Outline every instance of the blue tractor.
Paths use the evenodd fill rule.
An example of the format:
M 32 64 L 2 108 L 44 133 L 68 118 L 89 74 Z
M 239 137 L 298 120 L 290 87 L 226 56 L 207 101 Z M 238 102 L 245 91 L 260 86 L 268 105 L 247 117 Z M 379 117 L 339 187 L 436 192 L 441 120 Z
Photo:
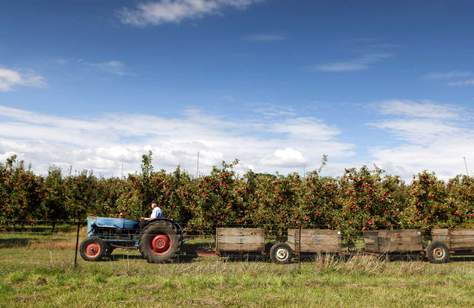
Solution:
M 159 263 L 171 260 L 179 251 L 183 242 L 183 234 L 182 229 L 179 224 L 169 219 L 159 218 L 146 221 L 142 221 L 120 218 L 98 217 L 87 217 L 87 238 L 80 244 L 80 253 L 82 258 L 87 261 L 96 261 L 108 259 L 115 248 L 138 248 L 143 257 L 152 263 Z

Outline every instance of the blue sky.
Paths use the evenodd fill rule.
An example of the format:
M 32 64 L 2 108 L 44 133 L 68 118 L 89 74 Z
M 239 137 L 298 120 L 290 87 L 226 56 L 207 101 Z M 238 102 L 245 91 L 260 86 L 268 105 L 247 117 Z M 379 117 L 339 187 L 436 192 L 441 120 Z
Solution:
M 474 106 L 474 29 L 472 1 L 329 1 L 235 0 L 89 1 L 0 1 L 0 160 L 14 154 L 31 163 L 37 172 L 46 172 L 50 165 L 94 170 L 98 174 L 108 176 L 136 170 L 143 152 L 153 149 L 156 168 L 172 169 L 178 164 L 195 173 L 196 153 L 200 152 L 202 173 L 222 160 L 241 159 L 239 170 L 253 169 L 268 172 L 302 172 L 319 167 L 321 154 L 330 156 L 326 174 L 340 175 L 345 167 L 377 166 L 407 178 L 423 169 L 432 170 L 444 178 L 465 172 L 463 157 L 474 162 L 472 113 Z

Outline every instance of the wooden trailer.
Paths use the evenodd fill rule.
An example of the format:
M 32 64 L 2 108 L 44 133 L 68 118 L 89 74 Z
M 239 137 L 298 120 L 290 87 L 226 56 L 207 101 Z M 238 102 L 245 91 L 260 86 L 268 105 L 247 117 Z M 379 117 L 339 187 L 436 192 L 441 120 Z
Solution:
M 422 236 L 420 230 L 408 229 L 402 230 L 380 230 L 366 231 L 363 233 L 363 237 L 365 245 L 364 251 L 368 253 L 373 253 L 383 255 L 388 255 L 396 253 L 419 253 L 423 252 Z
M 278 242 L 274 244 L 270 250 L 270 256 L 272 260 L 277 263 L 287 263 L 291 261 L 293 255 L 297 255 L 300 253 L 318 254 L 323 253 L 340 253 L 342 244 L 341 232 L 335 230 L 313 229 L 301 229 L 301 235 L 300 233 L 300 229 L 288 229 L 288 237 L 286 242 Z
M 432 236 L 432 243 L 427 247 L 426 252 L 427 258 L 434 263 L 443 263 L 448 262 L 451 254 L 470 254 L 474 253 L 474 229 L 459 229 L 455 230 L 443 229 L 434 229 L 431 234 Z
M 453 230 L 443 229 L 434 229 L 431 234 L 432 240 L 425 250 L 421 230 L 411 229 L 402 230 L 382 230 L 364 231 L 363 236 L 365 245 L 364 252 L 388 256 L 392 254 L 425 254 L 432 263 L 441 263 L 448 262 L 451 254 L 474 253 L 474 229 Z M 342 249 L 342 243 L 341 232 L 334 230 L 308 229 L 288 229 L 287 242 L 277 242 L 270 248 L 270 258 L 277 263 L 289 263 L 294 255 L 306 253 L 314 254 L 327 253 L 340 253 Z M 231 253 L 258 253 L 265 254 L 265 234 L 263 228 L 216 228 L 216 253 L 220 255 Z
M 216 253 L 219 255 L 223 255 L 227 253 L 245 253 L 258 252 L 263 254 L 265 251 L 265 236 L 263 228 L 216 228 Z

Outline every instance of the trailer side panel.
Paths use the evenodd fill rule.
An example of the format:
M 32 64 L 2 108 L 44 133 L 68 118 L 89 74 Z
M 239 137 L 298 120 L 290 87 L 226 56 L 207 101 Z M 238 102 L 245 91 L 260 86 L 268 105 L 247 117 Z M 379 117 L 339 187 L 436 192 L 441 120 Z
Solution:
M 438 241 L 442 242 L 446 244 L 450 250 L 474 250 L 474 229 L 460 229 L 456 230 L 440 229 L 434 229 L 432 232 L 432 241 Z
M 378 253 L 409 252 L 415 252 L 422 251 L 423 247 L 421 234 L 420 230 L 407 229 L 403 230 L 377 230 L 364 232 L 365 251 L 370 252 Z
M 227 252 L 264 252 L 265 246 L 265 241 L 264 230 L 260 228 L 216 228 L 216 253 Z
M 341 241 L 342 243 L 341 234 L 339 231 L 332 230 L 316 229 L 301 229 L 301 252 L 308 253 L 336 253 L 341 251 Z M 288 240 L 287 242 L 293 251 L 297 252 L 299 251 L 300 229 L 288 229 Z

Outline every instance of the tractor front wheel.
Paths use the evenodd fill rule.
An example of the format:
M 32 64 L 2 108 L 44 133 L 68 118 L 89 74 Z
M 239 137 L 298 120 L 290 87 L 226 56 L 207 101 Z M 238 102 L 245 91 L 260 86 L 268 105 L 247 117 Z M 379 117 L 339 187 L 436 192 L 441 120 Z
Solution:
M 93 238 L 88 238 L 83 241 L 80 246 L 80 254 L 83 259 L 87 261 L 99 261 L 104 258 L 107 254 L 107 246 L 105 242 L 98 238 L 97 238 L 91 237 Z

